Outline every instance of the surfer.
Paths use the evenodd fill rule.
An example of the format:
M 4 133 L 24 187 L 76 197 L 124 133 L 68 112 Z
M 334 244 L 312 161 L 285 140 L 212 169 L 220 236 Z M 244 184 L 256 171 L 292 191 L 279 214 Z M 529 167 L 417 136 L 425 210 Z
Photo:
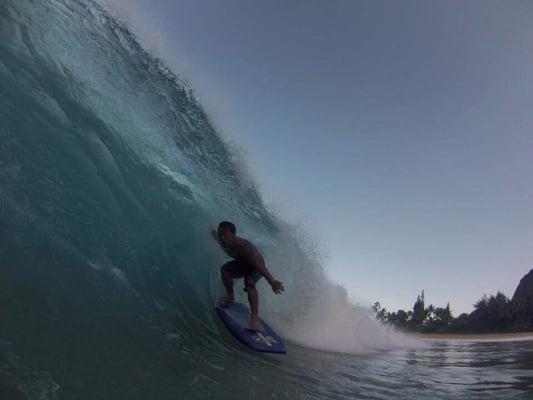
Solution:
M 247 293 L 251 311 L 251 319 L 250 324 L 247 329 L 255 331 L 259 329 L 260 322 L 258 310 L 258 292 L 254 284 L 263 276 L 267 280 L 275 294 L 281 294 L 284 290 L 282 282 L 275 280 L 266 267 L 263 257 L 254 245 L 250 241 L 236 236 L 236 228 L 234 224 L 228 221 L 224 221 L 219 224 L 217 231 L 212 230 L 212 234 L 227 255 L 234 259 L 226 263 L 221 266 L 221 277 L 228 294 L 219 298 L 219 302 L 227 306 L 234 302 L 235 298 L 233 288 L 233 279 L 244 278 L 244 289 Z

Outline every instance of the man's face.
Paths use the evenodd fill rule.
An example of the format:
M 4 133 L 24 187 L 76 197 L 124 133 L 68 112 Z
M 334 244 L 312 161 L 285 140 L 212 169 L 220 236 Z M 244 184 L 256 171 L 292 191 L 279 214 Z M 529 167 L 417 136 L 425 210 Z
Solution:
M 231 246 L 235 243 L 235 239 L 236 237 L 229 229 L 221 228 L 219 229 L 218 230 L 218 236 L 220 241 L 223 246 Z

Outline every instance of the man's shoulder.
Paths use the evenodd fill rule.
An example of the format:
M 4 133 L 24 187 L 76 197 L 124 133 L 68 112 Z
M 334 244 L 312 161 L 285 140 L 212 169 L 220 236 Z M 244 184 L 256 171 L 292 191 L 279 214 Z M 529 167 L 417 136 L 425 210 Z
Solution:
M 239 246 L 243 249 L 249 251 L 255 251 L 257 250 L 254 244 L 248 240 L 243 238 L 239 238 Z

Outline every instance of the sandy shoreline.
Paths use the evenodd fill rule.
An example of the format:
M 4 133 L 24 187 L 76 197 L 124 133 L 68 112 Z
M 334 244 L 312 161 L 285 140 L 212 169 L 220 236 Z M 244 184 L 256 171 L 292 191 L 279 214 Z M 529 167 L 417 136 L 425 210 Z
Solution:
M 448 334 L 426 333 L 428 334 L 420 333 L 415 333 L 409 334 L 415 337 L 420 339 L 441 340 L 470 340 L 474 341 L 495 340 L 533 340 L 533 332 L 521 332 L 519 333 L 500 333 L 478 334 Z

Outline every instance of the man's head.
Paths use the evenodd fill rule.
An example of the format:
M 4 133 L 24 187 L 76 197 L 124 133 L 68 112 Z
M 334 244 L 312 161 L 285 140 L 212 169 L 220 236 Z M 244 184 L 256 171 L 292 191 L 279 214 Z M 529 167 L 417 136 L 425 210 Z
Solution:
M 218 236 L 220 241 L 223 246 L 232 246 L 236 241 L 236 228 L 234 224 L 228 221 L 221 221 L 218 227 Z

